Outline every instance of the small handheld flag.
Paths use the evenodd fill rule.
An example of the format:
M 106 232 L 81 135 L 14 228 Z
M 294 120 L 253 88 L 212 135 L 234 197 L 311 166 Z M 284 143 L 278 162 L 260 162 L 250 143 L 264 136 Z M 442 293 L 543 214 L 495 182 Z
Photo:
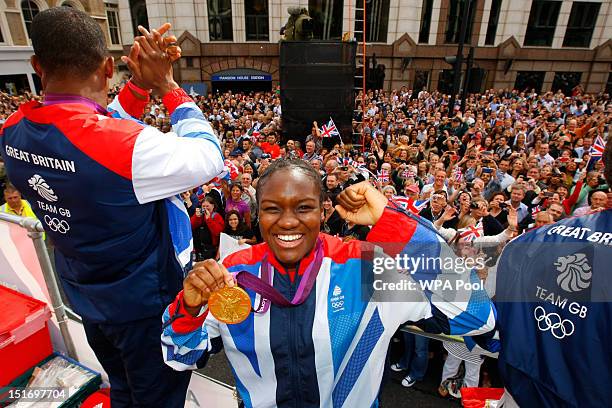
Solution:
M 379 182 L 384 183 L 388 183 L 390 180 L 389 173 L 386 171 L 382 170 L 377 173 L 377 177 Z
M 536 207 L 532 208 L 531 213 L 532 216 L 535 217 L 535 215 L 542 211 L 543 210 L 542 207 L 538 206 L 534 206 Z
M 591 148 L 591 157 L 602 157 L 605 149 L 605 144 L 603 139 L 601 136 L 597 136 Z
M 391 199 L 398 205 L 404 209 L 418 216 L 420 212 L 425 208 L 429 201 L 430 200 L 419 200 L 415 201 L 410 198 L 402 196 L 397 196 L 393 195 Z
M 321 137 L 324 138 L 336 136 L 339 136 L 340 134 L 337 129 L 336 126 L 331 118 L 327 125 L 323 124 L 322 129 Z
M 473 242 L 477 238 L 478 238 L 484 235 L 482 223 L 479 222 L 476 226 L 470 226 L 466 228 L 460 229 L 458 230 L 459 234 L 459 241 L 464 242 Z

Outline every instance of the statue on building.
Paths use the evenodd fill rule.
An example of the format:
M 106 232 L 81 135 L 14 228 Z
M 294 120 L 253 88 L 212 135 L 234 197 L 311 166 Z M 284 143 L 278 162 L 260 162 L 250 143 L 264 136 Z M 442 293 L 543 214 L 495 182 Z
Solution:
M 292 41 L 307 41 L 313 39 L 313 21 L 306 8 L 294 7 L 289 7 L 287 10 L 290 16 L 285 26 L 281 30 L 281 35 L 283 36 L 283 40 Z

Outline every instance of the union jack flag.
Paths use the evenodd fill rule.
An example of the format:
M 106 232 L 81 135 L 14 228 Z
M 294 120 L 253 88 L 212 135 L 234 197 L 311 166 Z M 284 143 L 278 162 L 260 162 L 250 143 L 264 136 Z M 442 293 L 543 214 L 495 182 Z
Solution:
M 420 211 L 424 209 L 430 200 L 414 200 L 410 198 L 403 196 L 398 196 L 394 195 L 391 200 L 404 209 L 416 215 L 419 215 Z
M 338 158 L 337 160 L 340 165 L 341 166 L 345 166 L 345 167 L 354 165 L 354 161 L 349 157 L 344 157 L 342 158 Z
M 224 172 L 221 174 L 225 173 L 233 180 L 237 178 L 240 173 L 238 166 L 236 166 L 233 162 L 228 159 L 224 160 Z
M 415 172 L 411 169 L 407 169 L 402 172 L 401 177 L 406 179 L 410 178 L 414 178 L 415 176 Z
M 462 242 L 473 242 L 477 238 L 478 238 L 484 235 L 482 223 L 479 222 L 476 226 L 470 226 L 466 228 L 460 229 L 458 230 L 459 234 L 459 240 Z
M 322 127 L 322 132 L 321 137 L 324 138 L 336 136 L 340 136 L 340 134 L 337 129 L 336 126 L 331 118 L 326 126 L 325 123 Z
M 389 174 L 387 171 L 381 170 L 383 171 L 378 171 L 377 174 L 378 181 L 382 183 L 388 183 L 390 180 Z
M 455 167 L 455 169 L 453 171 L 453 176 L 455 181 L 459 183 L 461 183 L 463 180 L 463 175 L 462 171 L 460 167 Z
M 222 184 L 222 181 L 225 181 L 229 183 L 231 181 L 230 176 L 229 170 L 224 166 L 224 171 L 210 181 L 209 184 L 211 184 L 216 188 L 220 188 Z
M 543 210 L 541 206 L 535 206 L 533 209 L 532 207 L 531 214 L 534 218 L 535 216 L 535 215 L 542 211 L 544 211 Z
M 601 136 L 597 136 L 591 148 L 591 157 L 602 157 L 605 149 L 605 144 L 603 139 Z
M 251 133 L 252 138 L 253 138 L 257 139 L 260 135 L 260 132 L 257 130 L 253 130 L 252 135 Z

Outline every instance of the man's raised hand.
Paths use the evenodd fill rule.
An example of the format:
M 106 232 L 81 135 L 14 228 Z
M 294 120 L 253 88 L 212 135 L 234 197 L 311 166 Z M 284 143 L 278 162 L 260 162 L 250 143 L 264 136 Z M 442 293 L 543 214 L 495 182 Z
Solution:
M 143 63 L 147 60 L 151 60 L 153 56 L 167 60 L 161 61 L 166 69 L 171 69 L 171 64 L 181 56 L 181 50 L 176 43 L 176 36 L 163 37 L 171 27 L 171 24 L 165 23 L 157 29 L 152 29 L 150 33 L 139 25 L 139 31 L 144 35 L 136 37 L 133 45 L 128 56 L 122 56 L 122 61 L 126 63 L 132 74 L 132 81 L 141 88 L 148 89 L 156 88 L 150 77 L 151 71 L 147 68 L 143 68 Z M 160 55 L 151 55 L 153 51 L 158 52 Z M 144 55 L 145 50 L 148 54 Z

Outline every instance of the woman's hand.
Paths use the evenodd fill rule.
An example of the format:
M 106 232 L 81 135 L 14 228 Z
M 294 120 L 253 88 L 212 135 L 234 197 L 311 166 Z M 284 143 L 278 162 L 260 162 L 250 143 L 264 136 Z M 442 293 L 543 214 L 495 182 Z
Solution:
M 374 225 L 381 217 L 388 202 L 387 198 L 379 191 L 366 181 L 357 184 L 349 186 L 338 195 L 337 199 L 338 203 L 335 207 L 341 217 L 347 221 L 360 225 Z
M 221 289 L 226 286 L 233 287 L 235 284 L 234 278 L 224 266 L 211 259 L 196 263 L 185 279 L 183 285 L 183 295 L 184 305 L 188 312 L 195 317 L 205 303 L 206 304 L 212 292 Z

